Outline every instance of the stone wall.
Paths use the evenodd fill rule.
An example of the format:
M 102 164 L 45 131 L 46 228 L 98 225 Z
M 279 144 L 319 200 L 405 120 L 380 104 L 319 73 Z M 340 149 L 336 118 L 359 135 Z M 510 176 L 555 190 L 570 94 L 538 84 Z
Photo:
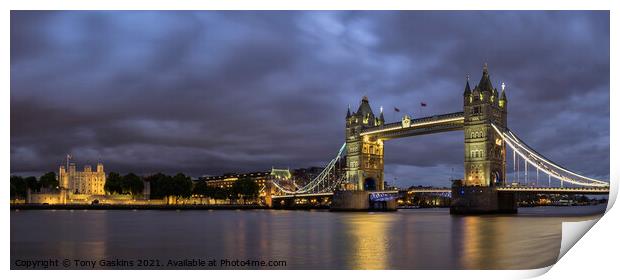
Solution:
M 29 198 L 25 201 L 28 203 L 39 204 L 63 204 L 62 201 L 61 195 L 59 193 L 55 194 L 47 193 L 28 193 Z
M 370 208 L 369 197 L 369 191 L 335 191 L 334 194 L 330 210 L 335 211 L 346 211 L 367 210 Z
M 494 187 L 473 187 L 461 186 L 452 188 L 452 204 L 450 210 L 450 214 L 482 214 L 505 213 L 516 213 L 517 209 L 516 200 L 514 194 L 510 193 L 508 194 L 498 192 Z

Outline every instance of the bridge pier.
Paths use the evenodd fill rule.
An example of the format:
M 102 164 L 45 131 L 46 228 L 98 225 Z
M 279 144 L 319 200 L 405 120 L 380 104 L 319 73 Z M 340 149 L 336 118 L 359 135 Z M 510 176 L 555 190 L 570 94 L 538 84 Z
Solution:
M 460 215 L 477 214 L 513 214 L 517 213 L 517 202 L 515 194 L 516 193 L 500 192 L 494 187 L 481 187 L 455 186 L 452 189 L 452 201 L 450 209 L 450 214 Z
M 332 200 L 330 211 L 396 211 L 396 206 L 397 204 L 395 199 L 383 201 L 374 201 L 370 198 L 373 192 L 368 191 L 350 190 L 343 190 L 339 191 L 335 191 Z

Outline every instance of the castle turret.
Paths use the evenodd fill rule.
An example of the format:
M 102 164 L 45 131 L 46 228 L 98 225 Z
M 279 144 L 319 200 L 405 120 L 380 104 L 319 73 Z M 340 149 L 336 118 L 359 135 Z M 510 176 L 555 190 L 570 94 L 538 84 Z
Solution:
M 59 187 L 62 189 L 68 188 L 68 180 L 67 171 L 64 165 L 59 167 L 58 179 Z
M 68 173 L 72 174 L 76 173 L 77 169 L 76 170 L 76 165 L 75 163 L 71 163 L 70 162 L 69 167 Z

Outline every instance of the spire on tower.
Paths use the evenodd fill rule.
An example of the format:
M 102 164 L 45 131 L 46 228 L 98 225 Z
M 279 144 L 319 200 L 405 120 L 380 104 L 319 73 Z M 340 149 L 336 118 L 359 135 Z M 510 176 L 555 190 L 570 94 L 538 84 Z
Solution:
M 346 118 L 350 118 L 351 116 L 350 107 L 350 103 L 348 106 Z
M 502 88 L 501 96 L 499 100 L 499 103 L 500 107 L 504 108 L 505 107 L 507 102 L 506 91 L 505 89 L 506 87 L 505 83 L 502 82 L 501 88 Z
M 464 91 L 464 95 L 467 95 L 471 93 L 471 91 L 469 83 L 469 74 L 467 74 L 466 77 L 466 85 Z
M 353 114 L 356 116 L 360 119 L 363 125 L 374 125 L 374 121 L 376 120 L 376 117 L 373 112 L 369 104 L 368 97 L 364 95 L 361 102 L 359 107 L 355 113 Z
M 488 66 L 486 62 L 483 67 L 483 74 L 479 83 L 478 86 L 479 87 L 481 91 L 487 91 L 492 93 L 494 88 L 492 85 L 488 71 Z

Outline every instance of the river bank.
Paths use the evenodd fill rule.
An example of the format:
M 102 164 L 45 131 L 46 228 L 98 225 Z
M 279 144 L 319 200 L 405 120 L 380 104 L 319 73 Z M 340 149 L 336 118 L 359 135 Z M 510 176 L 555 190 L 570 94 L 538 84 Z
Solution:
M 236 205 L 228 204 L 224 205 L 218 204 L 181 204 L 159 205 L 139 205 L 117 204 L 12 204 L 10 207 L 11 210 L 238 210 L 269 209 L 269 207 L 261 205 Z

